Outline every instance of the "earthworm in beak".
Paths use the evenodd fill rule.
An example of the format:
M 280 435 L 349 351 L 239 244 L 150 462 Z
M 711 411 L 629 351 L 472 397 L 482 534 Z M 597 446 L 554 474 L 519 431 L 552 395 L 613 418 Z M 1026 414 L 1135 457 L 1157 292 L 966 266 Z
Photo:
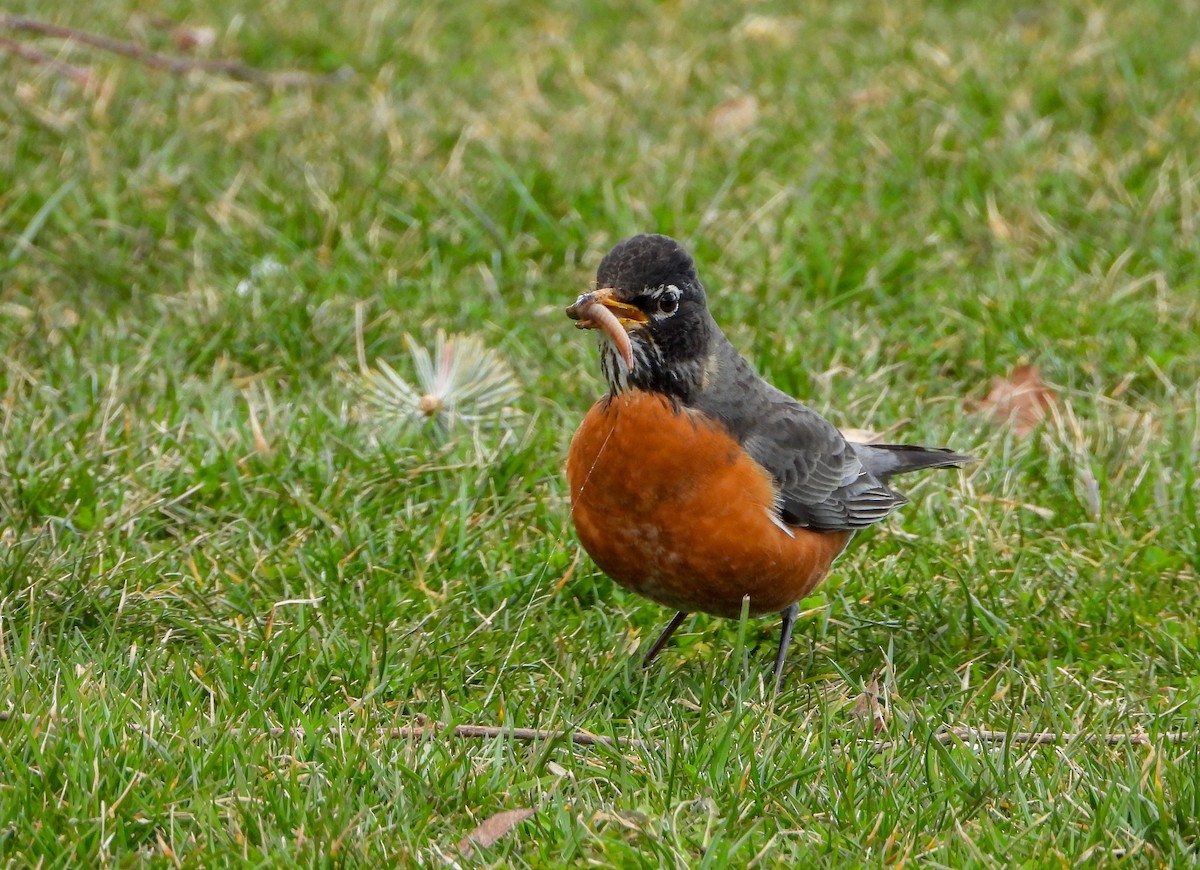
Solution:
M 617 351 L 624 360 L 629 370 L 633 370 L 634 364 L 632 348 L 628 334 L 617 312 L 623 315 L 631 315 L 624 318 L 626 322 L 637 324 L 644 323 L 646 318 L 636 307 L 618 302 L 612 298 L 611 291 L 599 290 L 580 295 L 578 300 L 567 309 L 568 316 L 577 321 L 577 327 L 590 329 L 595 328 L 601 329 L 612 342 Z

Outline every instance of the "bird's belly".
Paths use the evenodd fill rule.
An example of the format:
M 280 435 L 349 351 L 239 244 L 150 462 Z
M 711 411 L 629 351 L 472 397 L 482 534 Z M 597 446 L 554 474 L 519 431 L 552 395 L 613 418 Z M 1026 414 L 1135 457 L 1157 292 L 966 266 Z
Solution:
M 671 608 L 732 616 L 740 614 L 744 596 L 750 596 L 750 612 L 755 614 L 781 610 L 805 595 L 820 582 L 849 539 L 851 532 L 819 532 L 796 527 L 786 531 L 772 520 L 776 495 L 771 477 L 718 425 L 693 410 L 672 407 L 668 399 L 640 391 L 627 391 L 592 407 L 573 439 L 567 465 L 574 522 L 582 544 L 601 569 L 621 585 Z

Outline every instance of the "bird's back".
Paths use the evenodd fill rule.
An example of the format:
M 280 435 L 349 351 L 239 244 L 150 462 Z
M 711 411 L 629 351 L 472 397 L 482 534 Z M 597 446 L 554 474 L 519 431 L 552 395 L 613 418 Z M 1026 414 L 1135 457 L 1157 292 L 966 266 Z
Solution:
M 896 474 L 927 468 L 958 466 L 972 459 L 945 449 L 906 445 L 867 445 L 848 442 L 837 428 L 812 409 L 761 379 L 718 330 L 709 368 L 713 374 L 688 404 L 719 422 L 740 445 L 771 475 L 779 491 L 779 509 L 782 519 L 797 526 L 825 530 L 851 530 L 874 524 L 908 500 L 886 484 Z

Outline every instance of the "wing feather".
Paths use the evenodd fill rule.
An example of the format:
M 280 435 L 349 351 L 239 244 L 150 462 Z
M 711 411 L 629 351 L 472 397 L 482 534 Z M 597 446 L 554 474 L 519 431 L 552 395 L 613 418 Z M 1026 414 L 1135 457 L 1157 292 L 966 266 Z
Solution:
M 843 530 L 861 528 L 878 522 L 907 500 L 880 481 L 864 466 L 858 454 L 835 427 L 811 409 L 781 393 L 771 404 L 770 411 L 759 419 L 745 435 L 743 445 L 753 458 L 771 473 L 779 488 L 779 504 L 782 517 L 791 524 L 824 530 Z

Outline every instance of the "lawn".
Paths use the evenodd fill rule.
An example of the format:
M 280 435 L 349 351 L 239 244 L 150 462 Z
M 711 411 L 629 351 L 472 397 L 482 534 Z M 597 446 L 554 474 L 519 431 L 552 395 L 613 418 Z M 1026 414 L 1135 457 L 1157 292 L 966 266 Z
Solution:
M 1200 861 L 1200 481 L 1200 86 L 1200 5 L 1197 0 L 1044 4 L 892 2 L 598 4 L 318 2 L 11 2 L 8 10 L 177 54 L 194 51 L 302 80 L 248 81 L 224 72 L 181 73 L 0 23 L 0 856 L 12 866 L 750 866 L 1168 866 Z M 649 671 L 638 657 L 670 614 L 614 586 L 580 551 L 569 521 L 562 467 L 572 431 L 602 389 L 595 344 L 563 315 L 615 241 L 642 230 L 672 233 L 694 250 L 716 319 L 765 376 L 842 425 L 974 453 L 976 466 L 904 480 L 913 503 L 855 541 L 802 611 L 781 694 L 768 691 L 778 621 L 692 618 Z M 476 336 L 510 365 L 518 391 L 504 428 L 415 427 L 365 399 L 359 362 L 416 376 L 405 336 L 430 347 L 439 331 Z M 1046 416 L 1030 428 L 993 413 L 988 394 L 1021 366 L 1036 366 L 1045 385 Z M 612 744 L 455 735 L 464 725 L 595 733 Z M 466 856 L 457 844 L 483 821 L 516 808 L 537 813 Z M 58 66 L 16 56 L 14 45 L 56 57 Z M 1050 743 L 1020 743 L 1017 732 L 1054 732 Z

